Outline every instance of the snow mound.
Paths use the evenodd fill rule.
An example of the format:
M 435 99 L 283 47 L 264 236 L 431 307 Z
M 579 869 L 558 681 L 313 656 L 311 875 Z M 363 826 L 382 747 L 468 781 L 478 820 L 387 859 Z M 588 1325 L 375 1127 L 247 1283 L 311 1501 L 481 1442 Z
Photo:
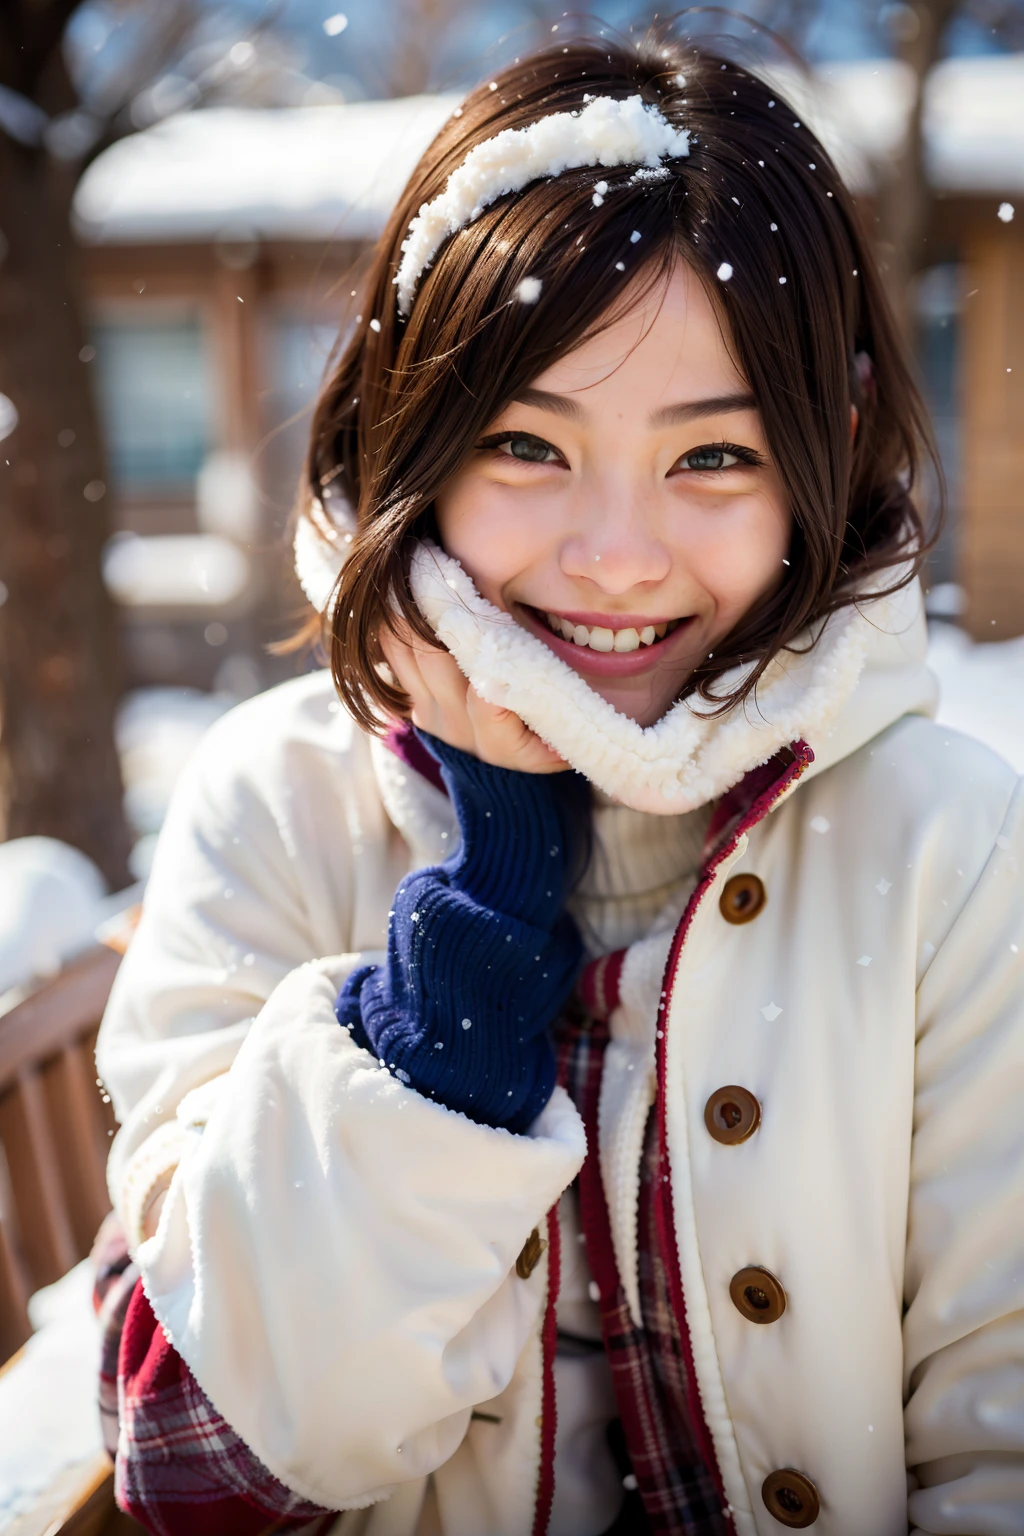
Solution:
M 938 721 L 984 742 L 1008 761 L 1018 773 L 1024 773 L 1024 637 L 997 643 L 975 643 L 962 631 L 950 624 L 933 624 L 930 633 L 929 663 L 942 684 Z
M 96 927 L 105 912 L 106 883 L 99 869 L 84 853 L 57 840 L 39 835 L 0 843 L 0 993 L 34 979 L 57 973 L 63 961 L 93 942 Z

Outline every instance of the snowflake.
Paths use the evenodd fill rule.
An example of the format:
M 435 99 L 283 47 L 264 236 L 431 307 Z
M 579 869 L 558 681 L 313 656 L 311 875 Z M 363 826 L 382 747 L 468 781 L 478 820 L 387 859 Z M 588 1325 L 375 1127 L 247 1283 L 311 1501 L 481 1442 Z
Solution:
M 885 896 L 892 887 L 890 882 L 883 876 L 874 888 L 880 895 Z
M 827 818 L 821 814 L 811 819 L 809 824 L 811 829 L 817 833 L 823 835 L 829 831 L 831 824 Z
M 763 1016 L 768 1022 L 772 1022 L 780 1016 L 783 1010 L 773 1002 L 771 1002 L 760 1009 Z

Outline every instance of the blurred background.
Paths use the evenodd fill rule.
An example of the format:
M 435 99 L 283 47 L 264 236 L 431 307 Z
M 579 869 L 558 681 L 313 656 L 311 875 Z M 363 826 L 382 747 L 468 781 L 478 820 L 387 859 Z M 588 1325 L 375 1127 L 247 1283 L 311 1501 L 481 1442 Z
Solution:
M 360 265 L 417 155 L 466 89 L 514 55 L 587 27 L 641 35 L 651 14 L 626 0 L 605 0 L 586 21 L 545 0 L 341 0 L 160 0 L 5 0 L 0 9 L 0 839 L 52 838 L 81 852 L 100 873 L 92 888 L 109 894 L 144 878 L 172 783 L 198 735 L 224 708 L 312 663 L 270 651 L 303 613 L 284 542 L 312 402 L 332 346 L 355 305 Z M 1020 704 L 1024 704 L 1024 440 L 1024 0 L 751 0 L 746 11 L 809 61 L 809 80 L 747 24 L 711 7 L 686 17 L 685 29 L 707 36 L 724 32 L 780 70 L 842 165 L 873 231 L 893 302 L 913 348 L 937 430 L 950 492 L 949 524 L 928 571 L 937 663 L 945 677 L 948 717 L 991 738 L 1024 769 Z M 68 943 L 56 936 L 30 965 L 57 964 Z

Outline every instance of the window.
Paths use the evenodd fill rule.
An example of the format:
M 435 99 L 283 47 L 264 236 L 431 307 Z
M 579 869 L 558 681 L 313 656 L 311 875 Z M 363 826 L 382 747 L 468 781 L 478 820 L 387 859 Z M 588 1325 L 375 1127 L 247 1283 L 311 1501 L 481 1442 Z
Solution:
M 929 560 L 928 584 L 947 583 L 955 579 L 960 485 L 960 455 L 958 381 L 960 361 L 960 319 L 964 272 L 952 262 L 931 267 L 919 275 L 916 287 L 917 357 L 925 398 L 930 411 L 947 486 L 948 498 L 948 522 L 939 543 Z
M 163 319 L 100 320 L 93 332 L 97 388 L 112 478 L 119 489 L 145 493 L 191 494 L 195 476 L 212 444 L 212 390 L 206 340 L 199 314 Z
M 264 392 L 262 406 L 265 436 L 260 468 L 271 506 L 276 509 L 278 523 L 282 524 L 293 501 L 307 446 L 313 406 L 338 334 L 337 326 L 287 312 L 271 317 L 265 336 Z

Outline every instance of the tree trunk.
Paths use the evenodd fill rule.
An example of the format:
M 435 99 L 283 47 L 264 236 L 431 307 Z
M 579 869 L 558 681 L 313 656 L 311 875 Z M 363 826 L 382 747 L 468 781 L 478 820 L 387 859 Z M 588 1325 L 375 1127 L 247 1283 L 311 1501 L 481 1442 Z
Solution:
M 926 264 L 926 244 L 932 209 L 932 194 L 927 181 L 923 135 L 924 90 L 928 75 L 940 57 L 944 35 L 957 8 L 957 0 L 917 0 L 912 8 L 914 20 L 899 42 L 898 55 L 912 70 L 913 93 L 906 137 L 900 150 L 888 166 L 879 167 L 876 238 L 882 274 L 891 304 L 905 336 L 912 342 L 914 334 L 914 318 L 911 287 L 914 277 Z
M 75 248 L 70 231 L 70 203 L 75 177 L 40 152 L 21 149 L 0 133 L 0 178 L 3 239 L 0 258 L 0 391 L 12 400 L 20 417 L 15 432 L 0 444 L 0 582 L 0 695 L 0 836 L 49 835 L 74 845 L 94 859 L 115 889 L 127 884 L 130 840 L 122 806 L 122 786 L 113 732 L 120 685 L 116 613 L 101 578 L 101 551 L 109 533 L 103 449 L 93 399 L 76 274 Z

